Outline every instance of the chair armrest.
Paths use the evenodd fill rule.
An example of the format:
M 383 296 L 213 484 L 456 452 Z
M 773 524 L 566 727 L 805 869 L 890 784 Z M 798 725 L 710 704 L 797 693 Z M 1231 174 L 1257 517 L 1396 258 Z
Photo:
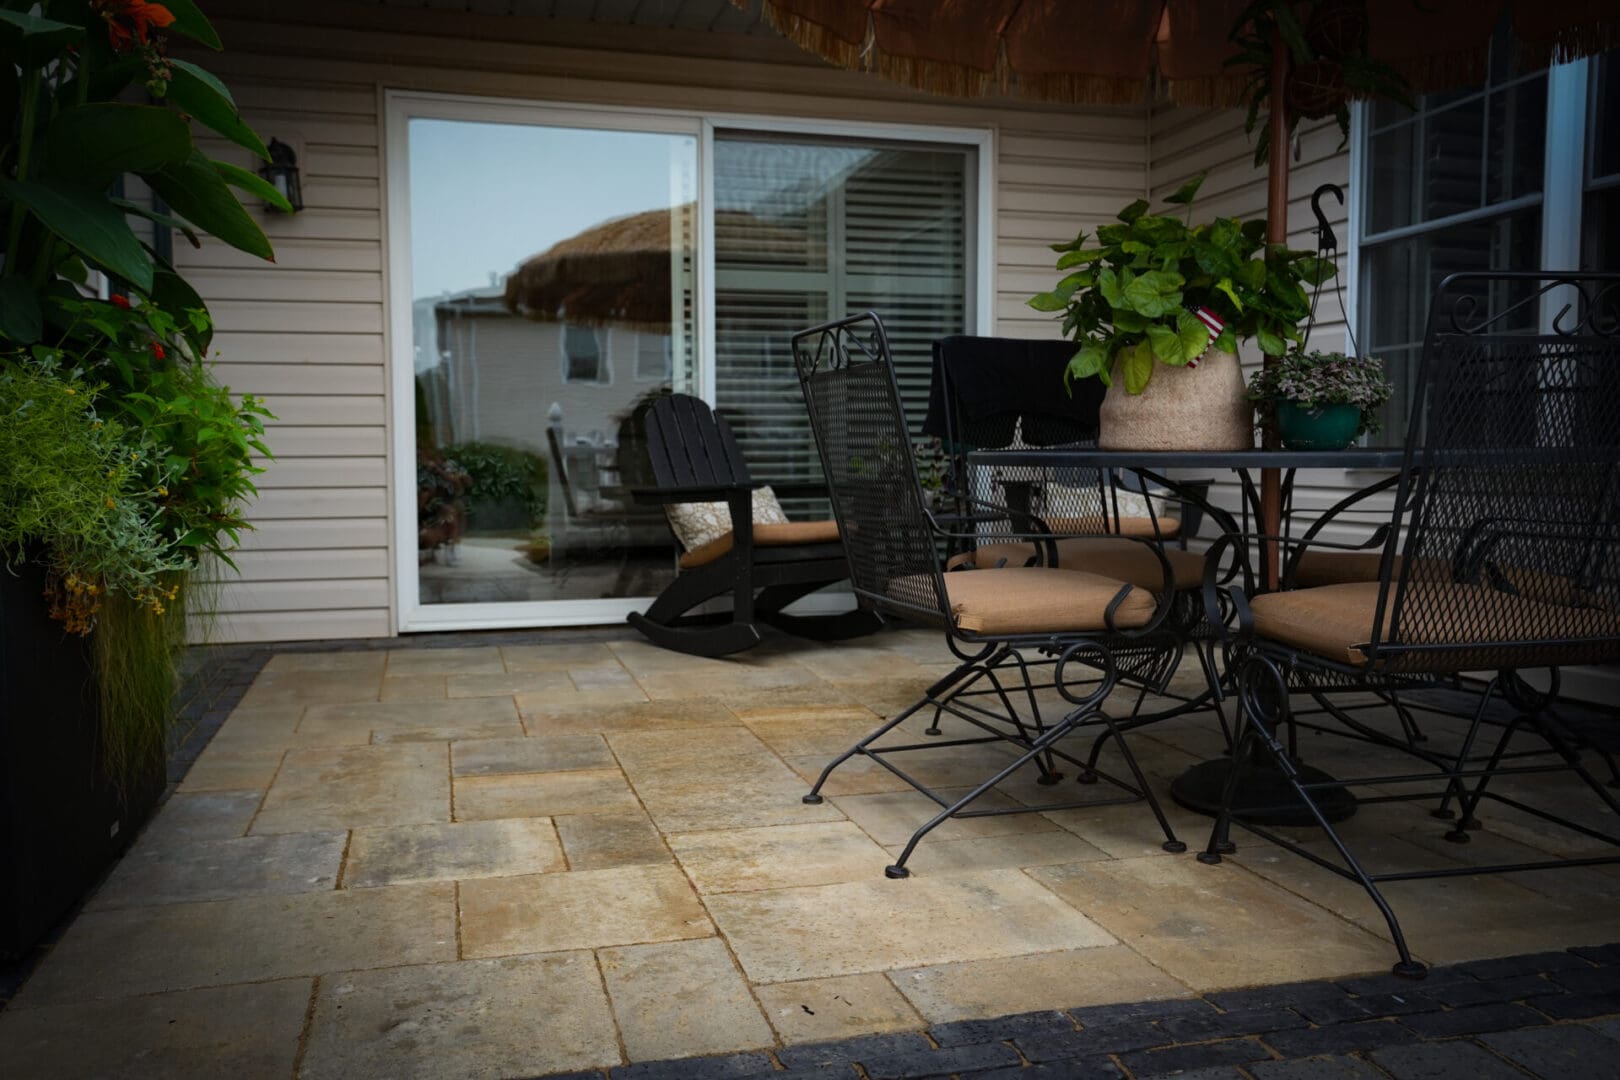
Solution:
M 699 485 L 675 487 L 643 488 L 633 488 L 629 490 L 635 502 L 643 504 L 662 504 L 723 501 L 727 500 L 735 493 L 752 491 L 766 485 L 760 484 L 740 485 Z
M 1225 585 L 1225 591 L 1232 601 L 1239 618 L 1238 632 L 1246 634 L 1253 630 L 1247 597 L 1253 590 L 1254 573 L 1249 561 L 1249 547 L 1246 541 L 1264 542 L 1273 541 L 1287 548 L 1324 548 L 1347 551 L 1360 551 L 1381 546 L 1385 538 L 1382 529 L 1380 534 L 1360 544 L 1341 543 L 1301 537 L 1288 537 L 1269 534 L 1232 531 L 1224 533 L 1206 550 L 1202 590 L 1208 620 L 1224 640 L 1231 641 L 1235 634 L 1225 625 L 1219 604 L 1219 596 L 1222 590 L 1221 575 L 1222 554 L 1231 547 L 1237 556 L 1235 570 L 1242 573 L 1242 584 Z

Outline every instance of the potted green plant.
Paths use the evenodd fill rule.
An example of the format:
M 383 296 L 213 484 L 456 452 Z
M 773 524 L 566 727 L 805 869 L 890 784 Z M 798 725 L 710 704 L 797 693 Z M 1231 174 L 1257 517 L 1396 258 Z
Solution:
M 0 6 L 6 92 L 0 114 L 0 473 L 0 955 L 20 952 L 61 916 L 134 835 L 165 785 L 166 737 L 185 633 L 186 576 L 207 556 L 229 566 L 264 446 L 263 405 L 217 384 L 207 361 L 213 325 L 201 297 L 129 222 L 141 217 L 200 246 L 202 233 L 267 259 L 271 243 L 232 189 L 284 210 L 291 207 L 260 175 L 204 156 L 192 132 L 204 127 L 268 160 L 263 142 L 242 120 L 228 89 L 204 67 L 166 55 L 169 33 L 218 50 L 219 38 L 192 0 L 49 0 Z M 114 193 L 152 190 L 167 209 L 163 213 Z
M 1321 283 L 1336 271 L 1332 263 L 1311 253 L 1264 243 L 1265 222 L 1221 218 L 1195 226 L 1189 223 L 1202 175 L 1188 181 L 1165 201 L 1186 208 L 1187 220 L 1149 212 L 1149 202 L 1138 199 L 1119 212 L 1118 222 L 1099 227 L 1090 246 L 1085 231 L 1069 243 L 1053 245 L 1063 277 L 1052 290 L 1027 301 L 1036 310 L 1062 314 L 1062 331 L 1080 345 L 1065 374 L 1068 380 L 1097 377 L 1109 387 L 1102 407 L 1100 445 L 1112 449 L 1236 449 L 1252 445 L 1252 418 L 1235 349 L 1239 342 L 1253 339 L 1267 356 L 1280 356 L 1303 339 L 1300 327 L 1311 311 L 1305 285 Z
M 1342 353 L 1294 350 L 1252 376 L 1247 395 L 1256 405 L 1262 425 L 1274 419 L 1282 443 L 1289 448 L 1304 450 L 1343 449 L 1363 433 L 1375 433 L 1381 428 L 1377 410 L 1390 400 L 1392 390 L 1381 361 L 1370 357 L 1350 357 Z

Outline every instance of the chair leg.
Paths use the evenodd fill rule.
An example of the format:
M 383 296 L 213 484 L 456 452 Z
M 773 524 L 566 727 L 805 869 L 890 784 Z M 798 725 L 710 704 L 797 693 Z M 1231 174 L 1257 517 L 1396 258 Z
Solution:
M 1413 959 L 1396 915 L 1375 883 L 1350 850 L 1300 779 L 1297 765 L 1262 714 L 1259 684 L 1263 679 L 1277 695 L 1279 713 L 1275 722 L 1288 722 L 1288 687 L 1286 674 L 1276 661 L 1262 655 L 1252 655 L 1246 660 L 1240 675 L 1240 697 L 1244 715 L 1244 733 L 1239 746 L 1245 748 L 1256 738 L 1332 844 L 1350 876 L 1362 886 L 1383 916 L 1400 959 L 1391 969 L 1398 976 L 1420 980 L 1427 975 L 1427 966 Z M 1199 861 L 1212 864 L 1221 861 L 1217 846 L 1218 831 L 1230 821 L 1232 800 L 1236 789 L 1236 768 L 1228 777 L 1223 796 L 1223 803 L 1209 847 Z
M 1454 760 L 1453 771 L 1462 770 L 1466 767 L 1481 728 L 1485 714 L 1498 685 L 1498 680 L 1493 678 L 1487 685 L 1482 695 L 1462 744 Z M 1466 801 L 1467 788 L 1454 775 L 1448 784 L 1440 806 L 1430 812 L 1432 817 L 1448 821 L 1457 815 L 1448 806 L 1454 797 L 1460 805 Z M 1471 812 L 1465 812 L 1458 826 L 1457 834 L 1466 839 L 1466 829 L 1479 827 L 1479 822 L 1472 817 Z

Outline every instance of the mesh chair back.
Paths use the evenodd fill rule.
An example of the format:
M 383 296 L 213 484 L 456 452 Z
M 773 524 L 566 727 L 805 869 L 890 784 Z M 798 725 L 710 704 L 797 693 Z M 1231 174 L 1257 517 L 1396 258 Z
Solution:
M 1447 278 L 1436 291 L 1419 371 L 1397 522 L 1406 529 L 1401 561 L 1387 559 L 1376 627 L 1388 628 L 1374 643 L 1374 655 L 1400 670 L 1494 669 L 1599 662 L 1620 658 L 1620 332 L 1620 275 L 1469 274 Z M 1528 313 L 1559 311 L 1551 333 L 1508 332 L 1501 328 L 1521 322 Z M 1481 295 L 1503 299 L 1489 315 L 1480 314 Z
M 752 482 L 746 462 L 728 425 L 703 400 L 684 394 L 672 394 L 655 399 L 647 409 L 643 422 L 649 461 L 658 487 L 747 485 Z
M 864 606 L 903 618 L 949 629 L 953 627 L 930 518 L 924 502 L 886 334 L 878 317 L 871 312 L 802 331 L 792 338 L 795 362 L 857 596 Z

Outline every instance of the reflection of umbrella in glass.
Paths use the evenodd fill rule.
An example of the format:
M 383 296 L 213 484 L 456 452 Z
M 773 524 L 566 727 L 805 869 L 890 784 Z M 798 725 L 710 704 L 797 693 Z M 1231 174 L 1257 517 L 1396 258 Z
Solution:
M 587 326 L 618 326 L 668 335 L 671 328 L 672 299 L 676 292 L 689 292 L 695 252 L 696 213 L 693 203 L 670 208 L 660 208 L 606 221 L 583 231 L 524 261 L 506 280 L 505 303 L 508 310 L 528 318 Z M 768 223 L 744 211 L 716 211 L 716 233 L 732 249 L 751 255 L 804 253 L 807 234 Z

